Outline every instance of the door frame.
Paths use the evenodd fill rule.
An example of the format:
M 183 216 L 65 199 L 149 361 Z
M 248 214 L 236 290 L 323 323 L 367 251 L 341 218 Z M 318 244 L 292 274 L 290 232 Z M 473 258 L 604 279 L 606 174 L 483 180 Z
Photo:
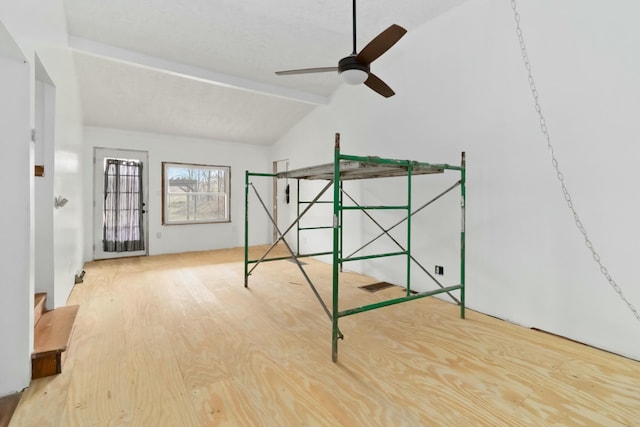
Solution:
M 148 161 L 148 152 L 135 150 L 107 148 L 103 147 L 94 147 L 93 166 L 94 185 L 93 192 L 93 259 L 96 260 L 140 256 L 147 256 L 149 252 L 148 201 L 149 197 L 148 184 L 149 180 Z M 104 205 L 104 158 L 129 159 L 139 160 L 143 165 L 143 201 L 146 213 L 143 216 L 143 238 L 145 245 L 145 249 L 141 251 L 113 253 L 102 251 L 102 244 L 103 217 Z

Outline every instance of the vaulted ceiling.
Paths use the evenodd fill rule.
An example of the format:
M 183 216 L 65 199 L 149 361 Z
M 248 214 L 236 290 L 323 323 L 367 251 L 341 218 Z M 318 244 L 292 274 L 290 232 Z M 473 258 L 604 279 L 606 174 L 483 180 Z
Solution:
M 342 84 L 337 73 L 276 76 L 274 71 L 295 68 L 336 66 L 339 59 L 352 52 L 352 1 L 343 0 L 64 0 L 69 36 L 79 80 L 85 125 L 119 128 L 256 144 L 271 144 L 317 106 L 327 104 L 332 94 Z M 394 22 L 410 31 L 465 1 L 466 0 L 360 0 L 357 4 L 357 50 Z

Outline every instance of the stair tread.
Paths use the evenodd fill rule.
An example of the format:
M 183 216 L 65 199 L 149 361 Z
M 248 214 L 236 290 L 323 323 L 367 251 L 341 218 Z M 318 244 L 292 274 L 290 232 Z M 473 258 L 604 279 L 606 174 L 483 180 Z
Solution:
M 32 357 L 36 358 L 44 354 L 55 352 L 61 352 L 65 351 L 71 334 L 75 318 L 79 309 L 78 305 L 60 307 L 43 313 L 38 323 L 35 328 L 34 347 L 34 352 Z

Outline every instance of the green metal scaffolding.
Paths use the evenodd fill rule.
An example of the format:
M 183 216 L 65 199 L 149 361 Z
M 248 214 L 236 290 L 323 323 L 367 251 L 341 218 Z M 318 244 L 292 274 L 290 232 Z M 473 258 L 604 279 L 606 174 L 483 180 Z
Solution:
M 340 135 L 336 133 L 333 163 L 278 173 L 245 173 L 245 236 L 244 259 L 244 286 L 248 288 L 248 278 L 261 262 L 284 260 L 292 260 L 297 266 L 332 323 L 332 360 L 336 363 L 338 354 L 338 340 L 344 337 L 339 328 L 339 319 L 350 315 L 421 298 L 445 293 L 460 306 L 460 317 L 465 318 L 465 201 L 466 197 L 465 182 L 466 176 L 465 153 L 462 153 L 460 166 L 445 164 L 434 164 L 411 161 L 347 155 L 340 152 Z M 411 217 L 459 186 L 461 196 L 460 261 L 459 284 L 452 286 L 443 286 L 411 253 Z M 339 309 L 339 274 L 345 262 L 397 256 L 406 256 L 406 296 L 343 310 Z M 281 231 L 261 196 L 251 181 L 250 177 L 290 178 L 298 180 L 297 191 L 297 217 L 286 230 Z M 343 181 L 402 176 L 407 178 L 407 204 L 390 206 L 362 206 L 343 189 Z M 249 259 L 248 245 L 249 225 L 249 188 L 254 191 L 256 198 L 265 211 L 279 236 L 259 259 Z M 343 255 L 343 211 L 359 210 L 381 229 L 381 233 L 349 255 Z M 429 201 L 413 210 L 412 203 L 412 178 L 417 175 L 442 173 L 447 170 L 460 172 L 460 179 Z M 298 258 L 332 255 L 332 296 L 331 309 L 323 300 Z M 300 231 L 327 229 L 333 229 L 332 251 L 300 254 Z M 321 203 L 331 203 L 333 207 L 333 224 L 329 226 L 311 227 L 300 227 L 300 220 L 315 205 Z M 412 261 L 438 285 L 439 289 L 416 293 L 411 291 L 411 269 Z M 406 210 L 406 217 L 390 227 L 385 228 L 369 214 L 369 210 Z M 398 251 L 369 255 L 355 255 L 379 238 L 386 235 L 398 246 Z M 323 180 L 328 182 L 311 201 L 300 201 L 300 180 Z M 406 222 L 407 240 L 404 246 L 389 234 L 390 230 Z M 268 258 L 269 254 L 281 241 L 291 255 Z M 284 237 L 295 227 L 297 245 L 295 252 Z M 333 186 L 333 201 L 319 200 Z M 453 291 L 459 291 L 459 299 L 452 295 Z M 345 197 L 351 201 L 349 205 L 344 204 Z

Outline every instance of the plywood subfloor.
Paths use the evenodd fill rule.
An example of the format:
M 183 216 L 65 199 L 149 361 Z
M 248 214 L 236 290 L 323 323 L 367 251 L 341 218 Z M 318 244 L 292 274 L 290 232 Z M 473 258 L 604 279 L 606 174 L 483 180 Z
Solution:
M 16 394 L 0 397 L 0 427 L 7 427 L 18 404 L 21 396 L 20 392 Z
M 81 305 L 63 374 L 34 381 L 22 397 L 10 426 L 464 426 L 531 426 L 556 425 L 579 426 L 631 426 L 640 424 L 640 363 L 469 311 L 467 320 L 460 320 L 457 306 L 430 297 L 345 318 L 340 323 L 346 340 L 340 342 L 339 364 L 330 362 L 330 323 L 294 264 L 286 261 L 264 263 L 251 276 L 250 289 L 243 288 L 241 249 L 231 250 L 96 262 L 87 265 L 84 283 L 76 286 L 68 303 Z M 369 294 L 357 288 L 376 280 L 351 273 L 342 273 L 343 309 L 403 293 L 396 287 Z M 318 282 L 322 296 L 330 296 L 330 267 L 309 259 L 308 272 Z

